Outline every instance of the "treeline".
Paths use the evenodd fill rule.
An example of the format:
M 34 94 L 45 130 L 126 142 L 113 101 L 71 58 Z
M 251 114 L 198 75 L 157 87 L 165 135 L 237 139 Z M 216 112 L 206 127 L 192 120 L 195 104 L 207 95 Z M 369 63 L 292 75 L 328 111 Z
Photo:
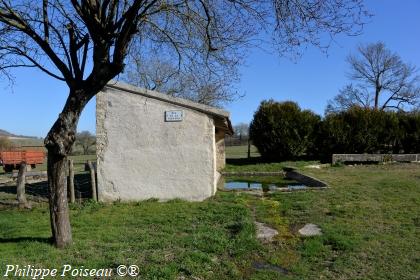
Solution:
M 333 153 L 420 153 L 420 112 L 412 112 L 406 113 L 353 107 L 345 111 L 328 114 L 323 118 L 308 110 L 302 110 L 295 102 L 277 102 L 271 100 L 263 101 L 255 114 L 250 126 L 250 136 L 254 144 L 265 159 L 270 160 L 287 160 L 299 158 L 304 156 L 324 160 L 330 160 Z

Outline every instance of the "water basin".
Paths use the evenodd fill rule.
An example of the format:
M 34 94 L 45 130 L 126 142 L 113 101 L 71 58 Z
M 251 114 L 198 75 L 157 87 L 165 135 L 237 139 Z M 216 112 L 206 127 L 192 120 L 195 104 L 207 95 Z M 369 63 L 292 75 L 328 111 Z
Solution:
M 282 191 L 287 191 L 302 190 L 307 188 L 307 186 L 292 180 L 285 179 L 281 177 L 225 177 L 223 183 L 223 189 L 230 190 L 261 190 L 264 192 L 281 190 Z

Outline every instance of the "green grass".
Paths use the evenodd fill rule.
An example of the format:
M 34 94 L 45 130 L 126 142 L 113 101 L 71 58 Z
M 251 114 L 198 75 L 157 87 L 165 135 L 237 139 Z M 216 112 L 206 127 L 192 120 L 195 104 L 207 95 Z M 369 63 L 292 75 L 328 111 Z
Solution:
M 251 157 L 249 160 L 247 157 L 247 152 L 248 148 L 247 144 L 242 146 L 226 146 L 226 157 L 227 163 L 224 171 L 229 172 L 248 172 L 252 171 L 265 172 L 274 172 L 281 171 L 283 167 L 293 167 L 300 168 L 312 164 L 319 164 L 319 161 L 288 161 L 277 163 L 265 163 L 261 161 L 260 155 L 256 147 L 252 145 L 251 148 Z
M 242 145 L 244 146 L 226 146 L 225 150 L 226 154 L 226 158 L 230 159 L 247 158 L 248 154 L 248 146 L 246 145 Z M 260 155 L 256 147 L 252 145 L 251 146 L 251 157 L 259 157 Z
M 96 161 L 96 155 L 78 155 L 74 156 L 69 156 L 69 159 L 73 159 L 74 166 L 74 170 L 76 174 L 84 171 L 84 164 L 88 161 Z M 47 164 L 45 160 L 44 164 L 40 165 L 36 165 L 38 166 L 34 169 L 32 170 L 37 171 L 46 171 L 47 169 Z
M 239 279 L 251 260 L 252 254 L 262 246 L 255 241 L 255 230 L 249 210 L 243 205 L 219 197 L 202 203 L 193 203 L 178 201 L 159 203 L 154 201 L 131 204 L 121 204 L 105 205 L 89 203 L 81 207 L 73 207 L 71 214 L 73 229 L 74 245 L 69 249 L 57 250 L 48 244 L 49 230 L 48 210 L 46 206 L 39 207 L 31 211 L 15 210 L 3 210 L 0 216 L 0 238 L 1 246 L 0 275 L 4 274 L 5 265 L 10 263 L 19 264 L 30 264 L 45 267 L 60 267 L 65 264 L 95 268 L 115 268 L 120 264 L 135 264 L 140 267 L 142 279 L 174 279 L 182 275 L 189 278 L 195 276 L 205 279 Z
M 67 263 L 77 267 L 114 268 L 121 264 L 137 264 L 141 269 L 141 279 L 376 279 L 417 279 L 420 275 L 420 164 L 397 164 L 393 165 L 348 166 L 317 169 L 303 169 L 305 173 L 316 177 L 330 184 L 330 188 L 326 190 L 271 194 L 262 198 L 234 192 L 220 192 L 213 198 L 203 202 L 186 202 L 177 200 L 165 203 L 150 201 L 129 204 L 115 203 L 110 205 L 90 203 L 72 206 L 71 219 L 73 228 L 74 246 L 64 250 L 56 250 L 48 243 L 49 231 L 48 207 L 42 203 L 32 210 L 23 210 L 4 208 L 0 211 L 0 274 L 4 275 L 5 263 L 28 264 L 44 267 L 60 267 Z M 254 218 L 276 228 L 280 233 L 272 244 L 260 244 L 255 237 Z M 296 231 L 306 223 L 315 223 L 322 228 L 323 236 L 301 239 Z M 251 265 L 255 261 L 288 269 L 288 275 L 270 270 L 258 270 Z M 245 167 L 240 168 L 262 168 L 261 166 Z M 304 163 L 294 163 L 300 167 Z
M 331 189 L 314 192 L 298 192 L 285 195 L 277 194 L 270 197 L 270 201 L 276 202 L 281 219 L 293 230 L 306 223 L 314 223 L 320 225 L 324 232 L 323 236 L 284 243 L 286 247 L 299 257 L 292 266 L 295 273 L 302 279 L 417 279 L 420 275 L 420 175 L 420 164 L 391 165 L 344 167 L 304 171 L 331 184 Z M 267 215 L 263 210 L 261 215 L 269 222 L 273 215 Z
M 96 161 L 96 155 L 94 154 L 92 155 L 83 155 L 69 156 L 70 159 L 73 159 L 74 167 L 75 174 L 84 172 L 84 166 L 87 161 L 97 162 Z

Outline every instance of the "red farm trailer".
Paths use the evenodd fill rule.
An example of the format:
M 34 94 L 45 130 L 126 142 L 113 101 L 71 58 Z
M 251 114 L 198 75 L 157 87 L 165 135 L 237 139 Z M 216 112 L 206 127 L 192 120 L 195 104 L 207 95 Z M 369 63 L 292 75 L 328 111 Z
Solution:
M 5 172 L 10 172 L 15 169 L 19 169 L 21 162 L 24 162 L 29 165 L 33 168 L 35 168 L 37 164 L 43 164 L 45 159 L 45 155 L 46 155 L 44 150 L 39 148 L 26 148 L 22 147 L 24 148 L 10 150 L 6 151 L 0 151 L 0 165 L 2 165 Z

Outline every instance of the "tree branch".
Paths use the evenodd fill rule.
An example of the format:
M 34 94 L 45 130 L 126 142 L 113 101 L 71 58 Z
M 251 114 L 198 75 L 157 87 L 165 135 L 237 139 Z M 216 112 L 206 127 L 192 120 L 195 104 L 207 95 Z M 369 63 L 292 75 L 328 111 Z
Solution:
M 48 44 L 49 42 L 49 27 L 48 10 L 48 0 L 43 0 L 43 16 L 44 34 L 44 39 Z

